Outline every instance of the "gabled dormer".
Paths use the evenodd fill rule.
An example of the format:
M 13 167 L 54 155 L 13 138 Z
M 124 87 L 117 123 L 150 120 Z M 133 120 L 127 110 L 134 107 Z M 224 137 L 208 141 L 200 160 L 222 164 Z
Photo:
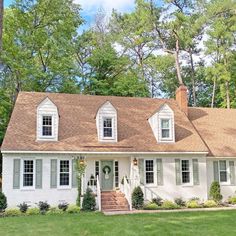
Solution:
M 59 118 L 57 106 L 47 97 L 38 105 L 37 110 L 37 140 L 40 141 L 58 141 L 58 134 Z
M 173 110 L 169 107 L 169 105 L 165 103 L 159 109 L 159 110 L 154 113 L 148 120 L 151 127 L 154 135 L 158 143 L 171 143 L 175 142 L 175 133 L 174 114 Z
M 98 141 L 103 142 L 117 142 L 118 137 L 117 128 L 117 111 L 113 105 L 108 101 L 107 100 L 98 110 L 96 116 L 96 122 L 98 138 Z

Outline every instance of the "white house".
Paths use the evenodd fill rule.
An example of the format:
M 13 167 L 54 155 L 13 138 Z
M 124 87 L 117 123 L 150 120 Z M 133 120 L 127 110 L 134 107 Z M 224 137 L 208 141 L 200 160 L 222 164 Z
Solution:
M 56 205 L 61 202 L 75 203 L 78 194 L 75 163 L 78 158 L 85 163 L 86 167 L 82 187 L 82 194 L 89 185 L 97 196 L 97 204 L 99 209 L 108 210 L 116 210 L 127 209 L 130 205 L 132 189 L 136 186 L 141 186 L 146 200 L 150 200 L 158 196 L 164 199 L 173 199 L 179 197 L 186 199 L 197 197 L 203 200 L 207 199 L 211 183 L 215 180 L 220 182 L 222 193 L 225 199 L 236 191 L 235 175 L 236 155 L 236 110 L 231 109 L 187 108 L 187 88 L 181 85 L 176 92 L 176 99 L 159 99 L 104 96 L 94 96 L 67 94 L 22 92 L 18 96 L 6 134 L 1 149 L 3 156 L 3 191 L 7 197 L 10 208 L 23 202 L 34 203 L 45 200 L 52 205 Z M 110 200 L 112 196 L 119 196 L 121 200 L 115 205 Z

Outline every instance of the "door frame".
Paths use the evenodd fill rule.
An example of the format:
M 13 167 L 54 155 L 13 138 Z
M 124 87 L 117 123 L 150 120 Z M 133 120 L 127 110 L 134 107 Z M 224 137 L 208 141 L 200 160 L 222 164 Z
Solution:
M 114 180 L 115 177 L 114 172 L 114 162 L 116 162 L 112 159 L 101 159 L 103 160 L 99 160 L 100 166 L 100 168 L 99 172 L 100 176 L 99 181 L 100 181 L 101 191 L 105 192 L 106 191 L 110 191 L 114 190 L 114 186 L 115 186 L 114 182 L 115 178 Z M 102 162 L 107 162 L 105 161 L 112 162 L 112 170 L 113 174 L 112 181 L 112 189 L 108 190 L 106 190 L 102 189 L 103 185 L 102 184 L 102 178 L 103 180 L 102 174 L 103 176 L 102 167 Z

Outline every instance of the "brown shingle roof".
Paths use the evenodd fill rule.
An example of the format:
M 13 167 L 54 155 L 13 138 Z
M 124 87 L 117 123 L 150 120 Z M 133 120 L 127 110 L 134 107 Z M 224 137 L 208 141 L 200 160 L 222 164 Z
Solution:
M 205 145 L 191 123 L 183 112 L 179 108 L 174 100 L 155 99 L 147 98 L 129 98 L 109 96 L 96 96 L 48 93 L 23 92 L 18 95 L 16 104 L 10 121 L 2 147 L 2 150 L 37 151 L 103 151 L 116 152 L 204 152 L 208 151 Z M 48 96 L 55 104 L 58 108 L 60 118 L 59 123 L 59 142 L 54 142 L 36 141 L 36 109 L 40 102 Z M 174 110 L 175 120 L 176 142 L 173 144 L 164 144 L 157 143 L 147 119 L 165 102 Z M 118 118 L 118 143 L 106 144 L 98 142 L 95 118 L 98 108 L 106 101 L 110 101 L 117 110 Z
M 192 122 L 198 131 L 205 143 L 208 147 L 209 151 L 209 156 L 224 157 L 236 157 L 236 109 L 229 109 L 207 108 L 189 108 L 189 118 Z

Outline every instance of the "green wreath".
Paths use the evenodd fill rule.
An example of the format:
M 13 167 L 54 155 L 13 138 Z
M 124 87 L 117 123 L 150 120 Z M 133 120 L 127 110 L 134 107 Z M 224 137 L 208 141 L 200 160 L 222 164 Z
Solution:
M 105 175 L 106 173 L 106 169 L 108 169 L 108 175 L 111 171 L 111 168 L 107 165 L 105 166 L 104 166 L 102 170 Z

